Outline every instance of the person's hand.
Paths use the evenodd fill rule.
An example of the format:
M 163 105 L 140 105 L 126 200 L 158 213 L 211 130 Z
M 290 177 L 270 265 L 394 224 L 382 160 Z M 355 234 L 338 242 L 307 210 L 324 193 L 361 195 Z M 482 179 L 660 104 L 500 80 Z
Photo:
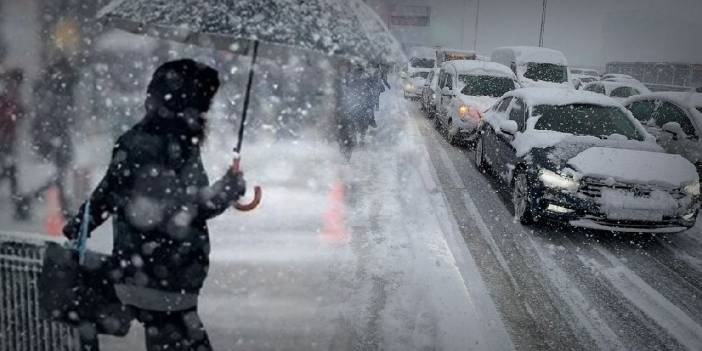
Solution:
M 78 238 L 80 231 L 80 223 L 74 218 L 73 218 L 67 222 L 63 228 L 62 232 L 65 237 L 69 240 L 75 240 Z

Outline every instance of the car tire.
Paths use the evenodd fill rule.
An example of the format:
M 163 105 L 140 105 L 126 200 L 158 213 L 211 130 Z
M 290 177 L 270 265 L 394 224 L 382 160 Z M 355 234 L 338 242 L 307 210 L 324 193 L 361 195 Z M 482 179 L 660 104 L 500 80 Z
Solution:
M 487 173 L 488 167 L 489 167 L 485 160 L 484 155 L 484 145 L 482 136 L 477 132 L 478 134 L 475 141 L 475 165 L 478 170 L 482 173 Z
M 535 218 L 531 204 L 531 188 L 527 179 L 526 173 L 523 171 L 519 171 L 515 173 L 512 185 L 512 200 L 514 208 L 514 214 L 521 224 L 527 225 L 535 223 Z
M 452 133 L 453 125 L 451 120 L 449 120 L 448 125 L 447 124 L 445 135 L 447 140 L 450 145 L 457 146 L 459 141 L 457 136 L 458 132 L 457 130 L 456 133 Z
M 441 118 L 437 115 L 435 115 L 434 122 L 434 126 L 437 132 L 439 132 L 440 135 L 442 132 L 443 126 L 442 128 Z

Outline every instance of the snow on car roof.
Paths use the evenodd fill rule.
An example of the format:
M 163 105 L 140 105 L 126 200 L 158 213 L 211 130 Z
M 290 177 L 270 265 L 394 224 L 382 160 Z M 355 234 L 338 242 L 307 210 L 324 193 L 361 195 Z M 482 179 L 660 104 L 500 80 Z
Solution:
M 561 106 L 575 104 L 589 104 L 603 106 L 621 107 L 622 105 L 615 100 L 604 95 L 586 91 L 555 88 L 549 88 L 536 87 L 532 88 L 524 88 L 515 90 L 506 94 L 506 96 L 512 96 L 517 97 L 525 101 L 529 106 L 544 105 L 548 105 Z
M 583 88 L 584 90 L 589 86 L 599 84 L 603 85 L 608 96 L 613 90 L 622 87 L 629 87 L 637 89 L 641 93 L 649 93 L 650 91 L 646 86 L 641 83 L 637 81 L 622 80 L 616 81 L 612 81 L 606 80 L 608 81 L 597 81 L 586 84 Z
M 455 68 L 457 72 L 461 73 L 482 74 L 494 76 L 506 77 L 516 79 L 514 74 L 511 69 L 501 64 L 493 62 L 489 62 L 474 60 L 456 60 L 452 61 L 449 61 L 442 64 L 442 68 L 451 67 Z
M 567 60 L 561 51 L 541 47 L 519 46 L 515 46 L 513 47 L 503 47 L 494 50 L 497 51 L 513 51 L 515 54 L 515 59 L 516 63 L 521 64 L 532 62 L 547 63 L 562 65 L 568 65 Z

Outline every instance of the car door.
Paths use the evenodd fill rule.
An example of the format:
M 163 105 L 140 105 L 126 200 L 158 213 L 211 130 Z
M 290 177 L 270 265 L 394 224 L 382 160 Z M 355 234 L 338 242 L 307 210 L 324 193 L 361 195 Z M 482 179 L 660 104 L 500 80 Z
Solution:
M 422 104 L 423 104 L 425 108 L 429 105 L 428 103 L 431 96 L 431 83 L 433 79 L 434 75 L 434 71 L 433 70 L 428 73 L 424 86 L 422 90 Z
M 673 103 L 668 101 L 661 101 L 656 107 L 652 116 L 652 124 L 651 129 L 655 132 L 654 136 L 656 136 L 658 144 L 662 146 L 667 152 L 681 155 L 695 162 L 699 151 L 699 135 L 689 115 L 684 109 Z M 663 125 L 670 122 L 674 122 L 679 124 L 686 136 L 676 136 L 663 130 Z
M 511 179 L 515 166 L 518 162 L 515 147 L 513 146 L 513 142 L 517 134 L 523 132 L 525 128 L 525 124 L 528 113 L 528 108 L 524 101 L 518 98 L 514 98 L 511 102 L 508 110 L 507 111 L 507 119 L 517 122 L 518 132 L 512 135 L 503 132 L 497 134 L 497 147 L 498 153 L 497 158 L 500 164 L 500 175 L 507 181 L 511 180 Z
M 442 120 L 446 121 L 448 114 L 448 107 L 453 99 L 454 97 L 454 75 L 451 71 L 447 71 L 445 75 L 444 87 L 441 90 L 441 96 L 440 113 Z M 448 89 L 448 92 L 445 92 L 444 89 Z
M 498 148 L 500 143 L 498 139 L 498 132 L 489 123 L 483 130 L 483 154 L 488 164 L 492 166 L 494 170 L 500 162 Z M 514 97 L 509 96 L 504 98 L 494 106 L 492 110 L 488 112 L 490 119 L 494 120 L 498 122 L 507 119 L 507 111 Z

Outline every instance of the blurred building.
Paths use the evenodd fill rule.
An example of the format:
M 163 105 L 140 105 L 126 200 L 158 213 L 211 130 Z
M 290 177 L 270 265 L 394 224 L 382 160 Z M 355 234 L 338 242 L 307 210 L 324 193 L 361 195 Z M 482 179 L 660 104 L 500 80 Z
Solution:
M 476 12 L 478 0 L 436 0 L 432 1 L 412 0 L 367 0 L 366 3 L 372 7 L 386 23 L 392 32 L 405 49 L 414 46 L 441 46 L 455 48 L 472 49 L 474 45 Z

